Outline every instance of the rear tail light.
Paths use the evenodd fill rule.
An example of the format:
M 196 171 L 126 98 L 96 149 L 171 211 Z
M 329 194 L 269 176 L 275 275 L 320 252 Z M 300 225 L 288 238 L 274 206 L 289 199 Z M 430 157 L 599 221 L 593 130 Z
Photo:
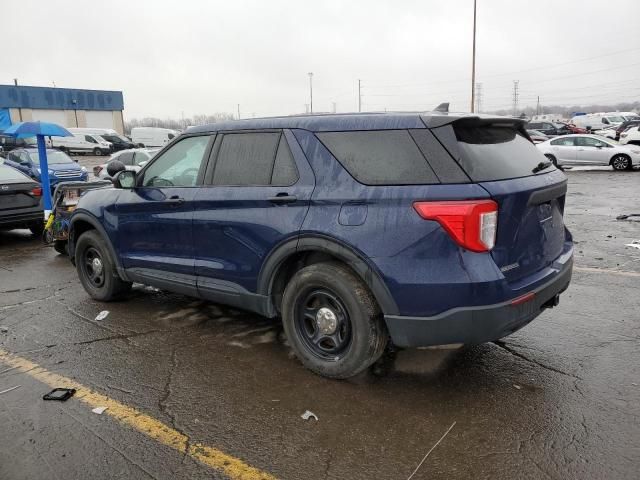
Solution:
M 464 201 L 415 202 L 413 206 L 417 213 L 424 219 L 437 221 L 448 233 L 457 244 L 469 250 L 476 252 L 485 252 L 490 250 L 494 247 L 497 229 L 498 204 L 492 200 L 470 200 Z
M 42 196 L 42 188 L 40 187 L 34 187 L 30 192 L 31 195 L 34 196 L 38 196 L 38 197 Z

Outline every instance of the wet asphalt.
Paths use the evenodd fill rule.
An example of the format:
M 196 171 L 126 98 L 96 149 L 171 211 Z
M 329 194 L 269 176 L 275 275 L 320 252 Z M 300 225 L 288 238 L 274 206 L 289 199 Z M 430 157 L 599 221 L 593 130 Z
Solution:
M 617 214 L 640 213 L 640 171 L 619 173 L 604 169 L 568 171 L 569 185 L 565 219 L 576 240 L 574 281 L 555 309 L 547 311 L 523 329 L 499 342 L 458 349 L 405 350 L 388 356 L 375 369 L 349 381 L 328 381 L 305 370 L 286 346 L 279 323 L 244 312 L 140 286 L 125 301 L 104 304 L 91 300 L 81 287 L 71 262 L 24 231 L 0 232 L 0 328 L 0 347 L 146 414 L 188 436 L 189 441 L 210 445 L 280 479 L 407 479 L 427 453 L 455 421 L 455 426 L 428 456 L 413 478 L 570 479 L 638 479 L 640 467 L 640 250 L 624 245 L 640 239 L 640 222 L 616 219 Z M 104 414 L 99 416 L 76 398 L 60 404 L 41 400 L 50 388 L 26 373 L 5 368 L 0 359 L 0 392 L 20 384 L 20 388 L 0 394 L 0 479 L 206 479 L 227 477 Z M 300 418 L 307 409 L 318 415 L 318 421 Z M 101 310 L 110 310 L 106 320 L 94 320 Z

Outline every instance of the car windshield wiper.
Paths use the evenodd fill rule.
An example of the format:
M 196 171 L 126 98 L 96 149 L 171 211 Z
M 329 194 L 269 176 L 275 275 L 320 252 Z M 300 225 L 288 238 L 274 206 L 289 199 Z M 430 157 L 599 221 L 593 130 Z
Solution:
M 554 164 L 550 161 L 546 161 L 548 162 L 540 162 L 537 166 L 532 169 L 532 173 L 537 173 L 553 165 Z

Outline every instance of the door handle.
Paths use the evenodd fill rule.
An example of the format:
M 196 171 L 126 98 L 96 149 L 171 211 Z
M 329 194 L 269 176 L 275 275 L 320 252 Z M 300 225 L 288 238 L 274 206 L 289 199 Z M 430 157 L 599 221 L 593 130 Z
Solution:
M 182 198 L 176 195 L 170 197 L 166 200 L 163 202 L 175 205 L 180 205 L 184 203 L 185 202 L 184 198 Z
M 271 203 L 278 204 L 286 204 L 293 203 L 297 201 L 297 197 L 294 195 L 289 195 L 289 194 L 285 192 L 281 192 L 276 195 L 277 196 L 269 197 L 268 199 Z

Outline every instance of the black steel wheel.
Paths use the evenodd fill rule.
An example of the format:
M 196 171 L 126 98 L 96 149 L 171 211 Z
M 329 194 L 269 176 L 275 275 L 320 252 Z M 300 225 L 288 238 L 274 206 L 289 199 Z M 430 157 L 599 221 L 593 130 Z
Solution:
M 331 378 L 342 379 L 354 376 L 371 366 L 383 353 L 388 340 L 388 335 L 383 317 L 375 299 L 367 287 L 357 275 L 345 265 L 337 262 L 324 262 L 307 266 L 296 272 L 286 286 L 281 305 L 283 325 L 289 343 L 302 364 L 317 374 Z
M 102 156 L 102 150 L 98 149 L 100 148 L 95 148 L 93 152 L 95 156 Z
M 115 266 L 115 262 L 105 241 L 96 230 L 90 230 L 85 232 L 78 238 L 74 253 L 75 257 L 75 263 L 79 278 L 84 288 L 90 296 L 97 300 L 108 301 L 116 299 L 131 288 L 132 283 L 124 281 L 119 277 Z
M 295 325 L 296 331 L 311 353 L 322 359 L 336 360 L 348 350 L 351 340 L 351 323 L 347 309 L 336 295 L 326 288 L 310 289 L 304 294 L 299 296 L 296 307 Z

